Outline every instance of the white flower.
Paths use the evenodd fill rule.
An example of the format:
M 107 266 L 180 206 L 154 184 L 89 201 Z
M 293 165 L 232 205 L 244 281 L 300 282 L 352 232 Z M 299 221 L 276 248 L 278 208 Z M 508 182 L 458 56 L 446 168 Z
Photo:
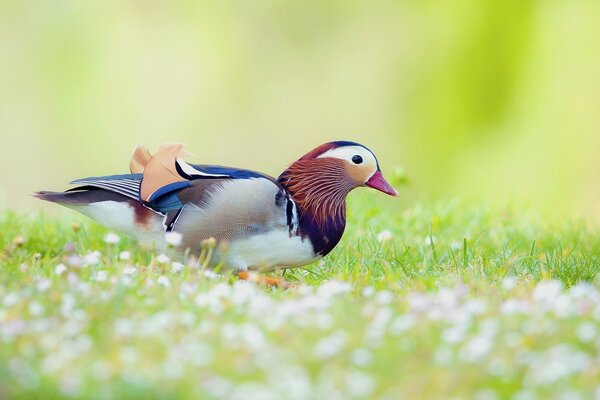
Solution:
M 485 335 L 478 335 L 465 344 L 462 350 L 461 354 L 461 358 L 469 362 L 479 362 L 492 348 L 492 341 L 490 337 Z
M 562 282 L 555 280 L 547 280 L 545 281 L 540 281 L 536 286 L 533 291 L 533 300 L 540 303 L 553 303 L 558 296 L 562 290 Z
M 90 253 L 89 253 L 84 256 L 83 263 L 85 265 L 95 265 L 99 263 L 100 262 L 101 254 L 99 251 L 94 251 Z
M 56 275 L 60 275 L 67 270 L 67 267 L 63 264 L 61 263 L 56 266 L 54 271 Z
M 37 301 L 33 301 L 29 303 L 28 309 L 30 314 L 35 317 L 40 316 L 44 311 L 44 306 L 38 302 Z
M 442 332 L 442 340 L 446 343 L 450 344 L 454 344 L 462 341 L 465 335 L 468 328 L 467 324 L 461 324 L 459 325 L 455 325 L 450 327 L 446 329 Z
M 500 309 L 501 313 L 506 315 L 517 314 L 527 314 L 530 310 L 530 305 L 527 301 L 514 299 L 508 299 L 501 305 Z
M 350 358 L 352 362 L 352 363 L 358 366 L 365 367 L 363 366 L 368 366 L 372 361 L 372 355 L 370 351 L 366 349 L 362 348 L 359 348 L 350 353 Z
M 168 278 L 166 276 L 162 275 L 157 279 L 157 281 L 158 283 L 165 287 L 169 287 L 170 286 L 170 282 Z
M 322 284 L 317 290 L 318 296 L 326 298 L 330 298 L 338 294 L 345 293 L 351 291 L 351 285 L 345 282 L 335 280 L 331 280 Z
M 127 267 L 123 269 L 123 274 L 128 275 L 132 275 L 136 273 L 137 271 L 138 270 L 134 267 Z
M 205 277 L 210 279 L 214 279 L 218 278 L 218 274 L 217 274 L 213 271 L 208 269 L 204 271 L 204 275 Z
M 513 276 L 506 276 L 502 281 L 502 282 L 501 286 L 503 290 L 507 291 L 511 290 L 515 288 L 517 283 L 517 278 Z
M 18 293 L 14 292 L 9 292 L 9 293 L 5 295 L 2 303 L 4 307 L 8 308 L 18 304 L 18 303 L 20 299 Z
M 43 292 L 47 290 L 51 287 L 52 283 L 53 282 L 48 279 L 41 279 L 37 284 L 37 289 L 38 291 Z
M 170 260 L 168 256 L 164 254 L 160 253 L 156 258 L 156 261 L 161 264 L 165 264 L 169 262 Z
M 377 236 L 377 240 L 380 242 L 385 242 L 389 241 L 393 239 L 393 234 L 388 230 L 382 230 Z
M 100 282 L 106 281 L 108 276 L 108 274 L 106 270 L 98 270 L 95 275 L 94 280 Z
M 395 335 L 399 335 L 407 330 L 412 327 L 415 323 L 415 318 L 411 315 L 400 315 L 394 319 L 390 325 L 389 329 L 391 334 Z
M 104 239 L 105 243 L 110 244 L 115 244 L 119 243 L 120 239 L 120 238 L 117 234 L 110 232 L 104 237 Z
M 135 335 L 135 328 L 136 324 L 131 320 L 124 318 L 117 318 L 114 323 L 114 331 L 117 336 L 128 337 Z
M 568 344 L 559 344 L 545 351 L 529 363 L 529 370 L 526 379 L 535 385 L 547 384 L 552 383 L 569 376 L 583 372 L 592 362 L 590 356 L 580 351 L 576 348 Z
M 177 262 L 173 262 L 172 265 L 171 271 L 175 273 L 181 272 L 184 267 L 185 266 L 181 263 Z
M 383 290 L 379 292 L 378 292 L 375 299 L 377 303 L 381 305 L 385 305 L 391 303 L 394 297 L 392 292 L 388 290 Z
M 347 340 L 347 336 L 345 332 L 339 331 L 328 336 L 320 340 L 315 347 L 314 352 L 317 358 L 321 359 L 325 359 L 335 355 L 342 349 L 345 344 Z
M 375 293 L 375 289 L 371 286 L 366 286 L 363 290 L 362 294 L 363 294 L 364 297 L 370 297 Z
M 577 329 L 577 335 L 579 339 L 583 342 L 590 342 L 596 338 L 597 336 L 597 331 L 596 326 L 589 322 L 585 322 L 580 325 Z
M 165 239 L 167 243 L 168 244 L 174 247 L 177 247 L 181 245 L 182 239 L 182 234 L 178 232 L 170 231 L 172 232 L 166 232 L 165 235 Z
M 119 255 L 119 259 L 123 261 L 127 261 L 131 259 L 131 255 L 129 251 L 122 251 Z

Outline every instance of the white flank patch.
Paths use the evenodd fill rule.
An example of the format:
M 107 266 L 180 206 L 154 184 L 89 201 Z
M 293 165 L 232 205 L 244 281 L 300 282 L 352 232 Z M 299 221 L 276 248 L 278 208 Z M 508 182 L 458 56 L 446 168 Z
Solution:
M 162 224 L 162 217 L 157 214 L 148 225 L 145 229 L 135 223 L 135 213 L 134 208 L 127 203 L 114 201 L 103 201 L 83 205 L 69 206 L 72 208 L 93 219 L 99 223 L 111 229 L 123 232 L 124 234 L 137 240 L 143 244 L 149 244 L 154 243 L 160 246 L 165 246 L 164 230 Z
M 311 243 L 308 239 L 304 240 L 297 236 L 290 237 L 288 231 L 279 229 L 262 234 L 254 235 L 249 238 L 235 241 L 231 243 L 228 251 L 225 255 L 226 264 L 234 268 L 243 269 L 270 269 L 276 267 L 286 267 L 299 266 L 309 264 L 320 258 L 315 256 Z

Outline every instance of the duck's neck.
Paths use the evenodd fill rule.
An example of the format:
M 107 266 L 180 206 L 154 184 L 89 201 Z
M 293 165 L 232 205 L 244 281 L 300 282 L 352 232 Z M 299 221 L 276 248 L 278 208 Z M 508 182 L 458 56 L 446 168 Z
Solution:
M 299 233 L 305 237 L 309 237 L 316 253 L 323 256 L 329 253 L 339 242 L 344 232 L 346 221 L 346 196 L 355 186 L 351 181 L 347 179 L 342 165 L 334 160 L 318 159 L 298 160 L 279 176 L 279 182 L 290 194 L 297 206 L 299 211 L 300 229 Z

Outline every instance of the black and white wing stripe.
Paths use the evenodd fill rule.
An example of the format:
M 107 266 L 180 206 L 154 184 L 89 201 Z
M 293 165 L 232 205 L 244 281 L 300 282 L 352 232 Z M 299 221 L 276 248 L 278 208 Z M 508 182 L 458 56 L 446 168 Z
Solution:
M 296 204 L 287 192 L 285 195 L 285 201 L 286 221 L 290 235 L 297 235 L 300 225 L 299 217 L 298 208 Z
M 95 177 L 85 178 L 72 181 L 71 183 L 74 184 L 99 188 L 120 194 L 135 200 L 139 200 L 141 174 L 130 174 L 130 175 Z M 71 191 L 80 190 L 80 188 L 74 188 L 69 190 Z

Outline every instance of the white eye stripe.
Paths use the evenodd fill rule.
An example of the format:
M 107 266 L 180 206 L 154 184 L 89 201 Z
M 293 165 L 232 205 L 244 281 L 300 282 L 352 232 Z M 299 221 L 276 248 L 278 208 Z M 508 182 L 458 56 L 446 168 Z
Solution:
M 317 158 L 325 158 L 327 157 L 340 159 L 348 161 L 351 161 L 354 156 L 357 155 L 362 157 L 364 163 L 373 163 L 377 166 L 377 161 L 373 153 L 368 149 L 364 147 L 360 146 L 344 146 L 329 150 L 318 156 Z

